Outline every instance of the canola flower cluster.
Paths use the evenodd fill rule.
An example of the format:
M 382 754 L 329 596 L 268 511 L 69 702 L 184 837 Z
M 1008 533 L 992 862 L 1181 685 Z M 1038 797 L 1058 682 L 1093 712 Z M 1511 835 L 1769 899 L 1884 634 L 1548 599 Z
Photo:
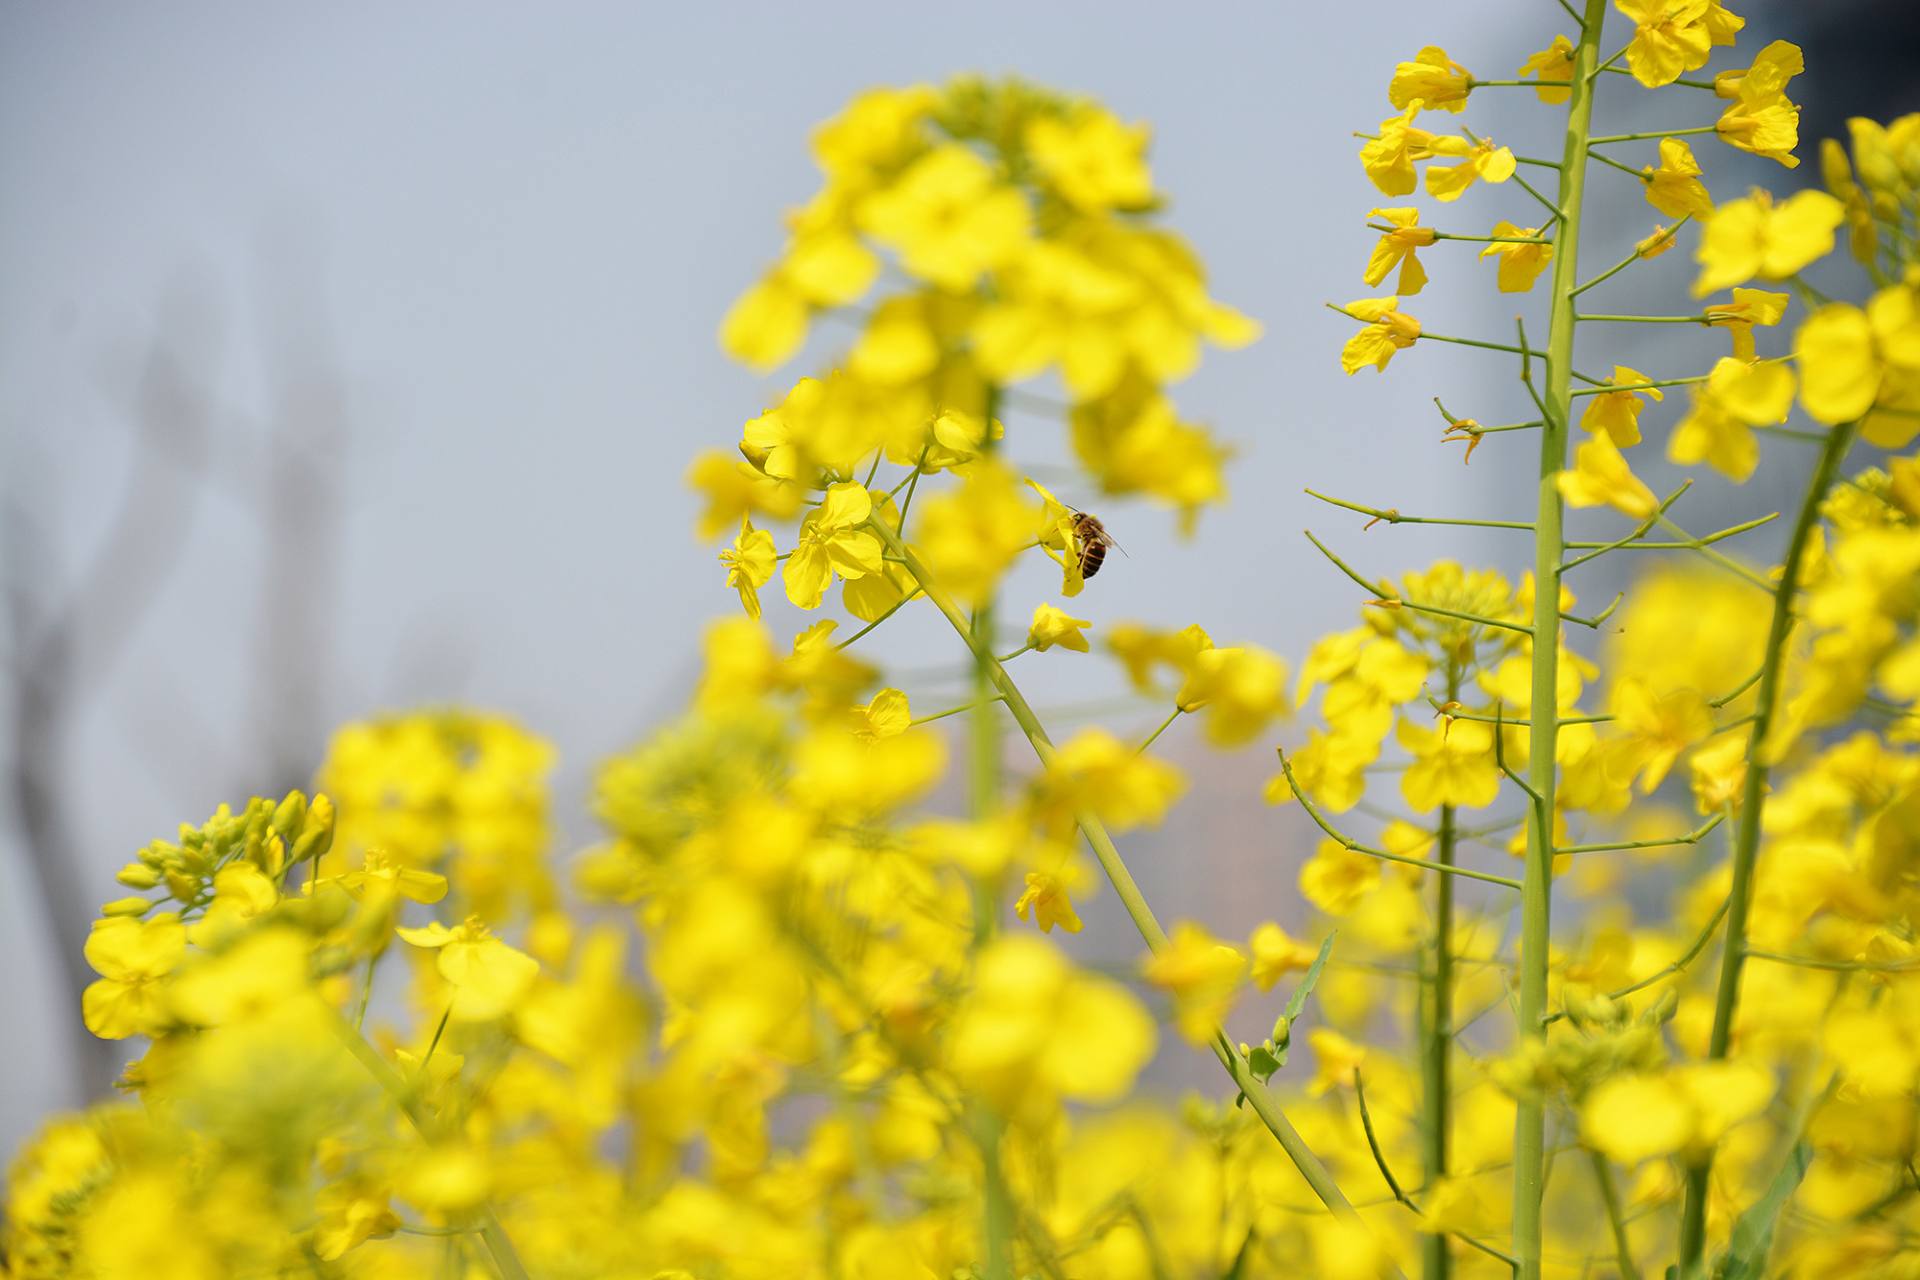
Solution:
M 725 347 L 764 371 L 837 334 L 831 359 L 689 472 L 741 613 L 705 630 L 703 673 L 682 717 L 599 770 L 592 803 L 605 840 L 556 874 L 544 743 L 502 718 L 447 711 L 393 716 L 343 728 L 307 795 L 257 800 L 141 849 L 93 928 L 85 1021 L 102 1038 L 145 1041 L 115 1101 L 50 1121 L 13 1162 L 1 1246 L 14 1277 L 384 1276 L 627 1277 L 649 1280 L 1482 1276 L 1912 1276 L 1920 1266 L 1915 1090 L 1920 1081 L 1920 454 L 1920 342 L 1920 117 L 1852 128 L 1820 152 L 1824 189 L 1714 201 L 1689 136 L 1797 164 L 1796 47 L 1776 41 L 1745 66 L 1697 77 L 1744 23 L 1713 0 L 1590 0 L 1512 79 L 1481 80 L 1437 46 L 1397 66 L 1360 164 L 1387 199 L 1424 189 L 1444 209 L 1475 183 L 1533 202 L 1483 233 L 1423 227 L 1417 207 L 1377 207 L 1364 282 L 1396 291 L 1336 308 L 1361 324 L 1339 357 L 1349 374 L 1435 342 L 1515 364 L 1524 420 L 1488 426 L 1442 409 L 1444 442 L 1539 445 L 1541 483 L 1524 518 L 1430 517 L 1314 493 L 1367 525 L 1470 524 L 1532 547 L 1522 576 L 1445 561 L 1387 578 L 1359 572 L 1325 539 L 1312 545 L 1364 594 L 1359 626 L 1323 637 L 1297 664 L 1201 629 L 1076 618 L 1100 533 L 1015 461 L 1048 413 L 1058 417 L 1078 467 L 1056 487 L 1165 505 L 1185 532 L 1224 492 L 1226 447 L 1172 404 L 1204 345 L 1242 346 L 1257 329 L 1209 295 L 1198 259 L 1164 224 L 1141 129 L 1089 101 L 984 79 L 864 93 L 812 137 L 823 189 L 788 218 L 786 248 L 724 320 Z M 1187 784 L 1156 746 L 1185 717 L 1214 749 L 1285 741 L 1266 799 L 1298 806 L 1298 894 L 1243 940 L 1156 918 L 1115 839 L 1167 819 Z M 1166 719 L 1141 742 L 1092 727 L 1056 743 L 1020 684 L 1029 654 L 1101 652 Z M 1497 291 L 1544 294 L 1545 328 L 1509 343 L 1428 332 L 1402 305 L 1453 268 L 1444 240 L 1491 259 Z M 1743 483 L 1763 465 L 1795 481 L 1797 508 L 1696 535 L 1632 464 L 1664 432 L 1668 459 Z M 940 617 L 974 676 L 970 701 L 928 713 L 861 657 L 858 641 L 908 607 Z M 1688 371 L 1579 373 L 1573 332 L 1643 322 L 1725 330 Z M 1695 242 L 1697 313 L 1660 318 L 1584 311 L 1586 294 L 1686 240 Z M 1565 118 L 1562 158 L 1523 157 L 1457 122 L 1483 93 L 1516 91 Z M 1140 934 L 1139 965 L 1118 975 L 1076 958 L 1077 902 L 1104 882 Z M 1666 218 L 1618 264 L 1580 276 L 1581 225 L 1620 196 Z M 1217 1090 L 1170 1105 L 1138 1087 L 1166 1028 L 1223 1068 Z M 1648 134 L 1598 135 L 1592 116 L 1617 89 L 1717 117 Z M 1611 555 L 1652 566 L 1605 607 L 1584 613 L 1568 579 Z M 776 642 L 759 593 L 778 575 L 790 606 L 845 611 Z M 1061 575 L 1054 599 L 1014 600 L 1012 570 L 1030 559 Z M 1859 304 L 1835 297 L 1840 232 L 1866 280 Z M 964 818 L 934 801 L 951 772 L 968 784 Z M 1784 529 L 1777 565 L 1730 555 Z M 964 768 L 950 771 L 947 718 L 966 720 Z M 1044 375 L 1067 391 L 1060 404 L 1018 386 Z M 1031 770 L 1007 768 L 1008 736 L 1032 748 Z

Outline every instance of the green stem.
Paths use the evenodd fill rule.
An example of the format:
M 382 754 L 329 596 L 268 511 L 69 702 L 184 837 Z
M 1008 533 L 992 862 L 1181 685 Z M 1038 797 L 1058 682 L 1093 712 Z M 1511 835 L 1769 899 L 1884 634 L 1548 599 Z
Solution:
M 1575 297 L 1610 278 L 1640 259 L 1642 255 L 1636 245 L 1635 249 L 1607 270 L 1579 285 L 1572 292 Z M 1659 236 L 1659 240 L 1664 241 L 1669 240 L 1691 219 L 1692 215 L 1686 214 Z
M 1001 796 L 1001 743 L 993 676 L 1000 666 L 991 654 L 995 625 L 995 605 L 990 599 L 974 610 L 968 640 L 974 651 L 973 696 L 975 707 L 970 720 L 969 805 L 975 820 L 987 821 L 998 812 Z M 985 1191 L 986 1280 L 1013 1280 L 1014 1206 L 1000 1162 L 1001 1120 L 985 1107 L 975 1107 L 970 1121 L 982 1156 Z M 997 929 L 999 904 L 991 886 L 983 881 L 975 885 L 975 946 L 985 943 Z M 890 539 L 893 552 L 902 559 L 925 591 L 929 584 L 902 544 Z M 983 416 L 989 424 L 998 415 L 999 388 L 988 384 Z
M 1575 318 L 1581 322 L 1607 322 L 1663 324 L 1696 324 L 1704 326 L 1710 324 L 1710 317 L 1704 314 L 1694 315 L 1653 315 L 1582 313 Z
M 1136 755 L 1143 755 L 1153 744 L 1174 722 L 1183 712 L 1184 708 L 1176 705 L 1164 720 L 1141 743 L 1136 749 Z
M 1422 1082 L 1421 1147 L 1425 1186 L 1434 1187 L 1446 1176 L 1448 1165 L 1450 1077 L 1450 1054 L 1453 1037 L 1453 876 L 1442 874 L 1435 876 L 1434 933 L 1431 967 L 1424 996 L 1420 1069 Z M 1451 1256 L 1444 1236 L 1432 1232 L 1422 1238 L 1422 1274 L 1425 1280 L 1447 1280 L 1451 1270 Z M 1451 805 L 1441 806 L 1435 852 L 1437 866 L 1454 866 L 1457 836 L 1456 809 Z M 1458 700 L 1462 672 L 1458 658 L 1449 654 L 1446 672 L 1447 701 Z
M 1337 498 L 1306 488 L 1304 493 L 1324 503 L 1369 516 L 1374 520 L 1392 524 L 1426 524 L 1531 531 L 1533 525 L 1529 522 L 1445 518 L 1403 515 L 1395 508 L 1377 508 Z M 1505 428 L 1479 428 L 1481 432 Z M 1530 427 L 1539 424 L 1523 424 Z
M 1607 0 L 1588 0 L 1573 66 L 1557 208 L 1559 213 L 1552 279 L 1534 549 L 1535 586 L 1532 637 L 1528 775 L 1531 820 L 1523 874 L 1518 1012 L 1522 1041 L 1545 1044 L 1556 779 L 1560 573 L 1564 554 L 1563 505 L 1555 479 L 1566 464 L 1571 407 L 1575 288 L 1598 40 Z M 1529 1090 L 1517 1102 L 1514 1156 L 1513 1246 L 1518 1280 L 1540 1280 L 1542 1273 L 1542 1223 L 1546 1176 L 1544 1097 Z
M 1759 678 L 1733 849 L 1726 929 L 1707 1056 L 1712 1061 L 1726 1058 L 1738 1003 L 1742 964 L 1747 955 L 1746 932 L 1753 872 L 1770 769 L 1766 754 L 1774 721 L 1800 575 L 1822 503 L 1856 434 L 1857 423 L 1834 428 L 1806 489 L 1784 556 L 1779 582 L 1774 588 L 1771 620 Z M 1699 1268 L 1704 1252 L 1708 1184 L 1713 1154 L 1711 1150 L 1687 1170 L 1679 1240 L 1679 1272 L 1688 1277 Z
M 845 649 L 874 630 L 918 595 L 918 589 L 905 593 L 901 599 L 871 622 L 835 646 L 836 651 Z
M 970 702 L 911 719 L 909 727 L 916 727 L 956 715 L 977 710 L 978 704 Z M 994 695 L 993 701 L 999 701 L 998 695 Z
M 1620 1198 L 1606 1156 L 1596 1151 L 1589 1151 L 1589 1156 L 1602 1199 L 1607 1212 L 1615 1244 L 1616 1264 L 1621 1280 L 1641 1280 L 1634 1261 Z
M 1005 699 L 1009 711 L 1044 767 L 1051 767 L 1055 754 L 1053 743 L 1017 685 L 994 659 L 990 649 L 974 635 L 963 612 L 894 531 L 875 521 L 868 526 L 901 558 L 922 589 L 972 651 L 976 663 L 985 668 Z M 1250 1106 L 1279 1143 L 1321 1202 L 1336 1213 L 1353 1218 L 1354 1210 L 1323 1163 L 1298 1134 L 1264 1083 L 1256 1077 L 1223 1033 L 1216 1033 L 1209 1045 Z M 1160 951 L 1168 945 L 1167 937 L 1100 819 L 1088 809 L 1075 814 L 1075 819 L 1132 922 L 1151 950 Z
M 1633 141 L 1706 134 L 1715 132 L 1718 126 L 1712 125 L 1700 126 L 1676 129 L 1637 132 L 1614 135 L 1596 136 L 1588 139 L 1588 145 L 1599 145 Z

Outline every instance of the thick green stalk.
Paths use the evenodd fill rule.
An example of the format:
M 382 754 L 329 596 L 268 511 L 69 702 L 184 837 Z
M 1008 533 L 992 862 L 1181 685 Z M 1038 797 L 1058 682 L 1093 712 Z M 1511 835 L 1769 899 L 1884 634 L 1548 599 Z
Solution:
M 1724 943 L 1707 1058 L 1725 1058 L 1738 1003 L 1753 872 L 1770 769 L 1765 749 L 1775 721 L 1786 651 L 1792 628 L 1794 605 L 1806 551 L 1824 499 L 1855 436 L 1854 423 L 1832 429 L 1805 492 L 1787 546 L 1779 580 L 1774 589 L 1771 621 L 1759 679 L 1731 860 L 1731 876 Z M 1697 1272 L 1704 1252 L 1706 1207 L 1712 1151 L 1687 1171 L 1679 1244 L 1679 1274 L 1685 1278 Z
M 962 610 L 894 531 L 877 521 L 869 526 L 901 561 L 972 652 L 976 661 L 986 665 L 1012 716 L 1044 766 L 1051 766 L 1055 755 L 1054 745 L 1032 708 L 986 644 L 979 643 Z M 1254 1111 L 1279 1142 L 1317 1197 L 1332 1211 L 1351 1217 L 1355 1213 L 1329 1172 L 1288 1121 L 1267 1087 L 1254 1076 L 1223 1033 L 1217 1033 L 1210 1046 Z M 1167 937 L 1101 821 L 1089 810 L 1075 814 L 1076 821 L 1135 926 L 1152 951 L 1166 947 Z
M 1421 1146 L 1425 1186 L 1434 1187 L 1447 1172 L 1449 1136 L 1450 1058 L 1453 1033 L 1453 968 L 1452 963 L 1453 875 L 1435 875 L 1434 943 L 1427 983 L 1423 992 L 1420 1062 L 1422 1083 Z M 1436 1232 L 1422 1237 L 1422 1273 L 1425 1280 L 1446 1280 L 1451 1270 L 1451 1255 L 1446 1236 Z M 1438 866 L 1454 865 L 1457 836 L 1455 806 L 1441 807 L 1435 854 Z M 1461 674 L 1459 659 L 1449 654 L 1447 666 L 1447 702 L 1458 699 Z
M 1598 41 L 1606 8 L 1605 0 L 1587 0 L 1570 80 L 1571 91 L 1558 194 L 1536 514 L 1528 775 L 1531 803 L 1522 893 L 1519 1016 L 1522 1041 L 1545 1039 L 1551 890 L 1555 814 L 1560 576 L 1564 551 L 1563 506 L 1556 479 L 1566 464 L 1572 393 L 1575 290 Z M 1545 1179 L 1545 1106 L 1543 1097 L 1529 1093 L 1518 1102 L 1514 1151 L 1513 1249 L 1518 1280 L 1540 1280 Z
M 1001 803 L 1001 753 L 998 708 L 993 686 L 996 609 L 991 599 L 974 610 L 968 637 L 976 656 L 973 683 L 974 710 L 970 717 L 969 809 L 977 820 L 992 818 Z M 1016 1229 L 1015 1210 L 999 1158 L 1003 1127 L 1001 1119 L 986 1108 L 975 1105 L 971 1122 L 983 1161 L 983 1177 L 986 1193 L 984 1226 L 987 1246 L 986 1280 L 1013 1280 L 1012 1242 Z M 975 945 L 983 944 L 998 928 L 998 900 L 992 884 L 975 883 Z M 998 411 L 999 388 L 989 383 L 983 408 L 986 448 L 992 447 L 991 424 Z

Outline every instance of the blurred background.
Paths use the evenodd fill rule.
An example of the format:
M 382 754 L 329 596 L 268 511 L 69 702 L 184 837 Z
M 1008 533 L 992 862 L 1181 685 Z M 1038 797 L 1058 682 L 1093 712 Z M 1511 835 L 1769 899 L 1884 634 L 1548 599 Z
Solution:
M 1392 63 L 1435 41 L 1483 77 L 1504 77 L 1567 24 L 1552 0 L 1349 6 L 900 5 L 160 5 L 0 3 L 0 612 L 0 1148 L 10 1150 L 39 1115 L 96 1091 L 115 1068 L 77 1019 L 85 927 L 134 849 L 225 802 L 308 784 L 334 725 L 383 710 L 459 701 L 509 714 L 559 745 L 557 858 L 596 838 L 586 807 L 594 765 L 679 710 L 694 673 L 703 620 L 736 607 L 710 547 L 696 543 L 684 468 L 832 353 L 832 335 L 764 381 L 725 360 L 714 337 L 721 314 L 781 244 L 780 213 L 815 189 L 806 132 L 861 88 L 973 72 L 1018 73 L 1153 125 L 1155 177 L 1223 299 L 1261 319 L 1267 336 L 1247 352 L 1211 355 L 1178 398 L 1239 448 L 1230 501 L 1183 541 L 1169 513 L 1082 494 L 1126 547 L 1072 609 L 1096 622 L 1202 623 L 1220 644 L 1253 641 L 1297 661 L 1317 634 L 1355 624 L 1360 595 L 1299 537 L 1311 525 L 1366 574 L 1399 573 L 1447 554 L 1519 570 L 1527 550 L 1502 536 L 1363 524 L 1302 495 L 1302 486 L 1411 513 L 1521 515 L 1530 495 L 1531 445 L 1490 436 L 1464 471 L 1429 397 L 1487 423 L 1527 417 L 1510 360 L 1428 344 L 1350 380 L 1335 360 L 1351 324 L 1320 306 L 1364 296 L 1365 211 L 1381 201 L 1359 170 L 1353 132 L 1378 125 Z M 1261 805 L 1271 743 L 1219 762 L 1179 725 L 1157 747 L 1192 770 L 1195 788 L 1164 829 L 1129 842 L 1130 859 L 1163 918 L 1200 917 L 1225 936 L 1300 915 L 1293 877 L 1312 844 L 1298 811 Z M 1805 46 L 1803 155 L 1849 116 L 1915 110 L 1914 44 L 1900 0 L 1735 5 L 1750 18 L 1738 65 L 1777 35 Z M 1429 250 L 1433 281 L 1415 309 L 1431 330 L 1509 340 L 1515 312 L 1541 301 L 1495 294 L 1492 265 Z M 1111 664 L 1051 653 L 1022 673 L 1043 711 L 1148 729 L 1163 709 L 1128 704 Z M 910 609 L 870 647 L 926 709 L 961 699 L 952 637 Z M 1476 94 L 1468 120 L 1524 152 L 1558 156 L 1551 118 L 1524 89 Z M 1582 261 L 1609 264 L 1655 224 L 1629 179 L 1608 191 Z M 1707 142 L 1698 148 L 1716 198 L 1817 180 L 1817 163 L 1789 173 Z M 1675 514 L 1697 531 L 1775 507 L 1765 470 L 1745 491 L 1704 481 Z M 1511 183 L 1424 218 L 1454 230 L 1538 219 Z M 1647 101 L 1621 76 L 1600 101 L 1609 132 L 1684 125 L 1667 95 Z M 1661 270 L 1611 285 L 1620 311 L 1687 307 L 1679 252 Z M 1671 377 L 1706 367 L 1706 347 L 1686 355 L 1615 332 L 1600 357 Z M 1121 965 L 1138 945 L 1108 893 L 1070 945 Z M 1010 415 L 1011 456 L 1038 469 L 1066 458 L 1058 423 Z M 1054 589 L 1038 574 L 1009 584 L 1016 615 Z M 811 622 L 781 603 L 768 611 L 777 635 Z M 1579 587 L 1597 609 L 1618 586 L 1599 573 Z M 1679 405 L 1647 414 L 1655 440 Z

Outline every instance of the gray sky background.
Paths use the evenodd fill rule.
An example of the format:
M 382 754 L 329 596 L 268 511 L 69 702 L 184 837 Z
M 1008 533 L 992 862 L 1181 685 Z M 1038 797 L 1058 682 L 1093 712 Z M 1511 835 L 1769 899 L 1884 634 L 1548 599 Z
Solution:
M 805 133 L 862 87 L 999 71 L 1090 94 L 1154 128 L 1154 167 L 1176 225 L 1211 264 L 1218 294 L 1264 321 L 1268 336 L 1245 353 L 1211 354 L 1179 399 L 1239 446 L 1231 503 L 1182 543 L 1165 513 L 1125 504 L 1100 505 L 1127 550 L 1078 603 L 1095 620 L 1201 621 L 1221 643 L 1254 639 L 1296 660 L 1314 635 L 1354 619 L 1358 595 L 1302 542 L 1301 526 L 1329 530 L 1365 572 L 1402 571 L 1451 548 L 1517 568 L 1522 550 L 1398 529 L 1367 534 L 1300 495 L 1302 483 L 1412 511 L 1523 511 L 1528 449 L 1489 439 L 1464 472 L 1427 398 L 1492 423 L 1525 416 L 1510 366 L 1430 345 L 1402 355 L 1386 377 L 1341 375 L 1334 357 L 1350 326 L 1319 304 L 1363 296 L 1364 211 L 1380 201 L 1359 170 L 1351 131 L 1377 125 L 1391 62 L 1436 39 L 1482 75 L 1504 75 L 1566 23 L 1553 3 L 1220 4 L 696 5 L 5 3 L 0 21 L 0 469 L 43 527 L 44 574 L 63 581 L 98 547 L 130 467 L 129 383 L 158 324 L 198 355 L 230 463 L 203 486 L 184 553 L 78 727 L 70 761 L 97 898 L 136 846 L 245 793 L 264 731 L 250 698 L 263 524 L 233 482 L 274 416 L 275 333 L 341 382 L 348 430 L 343 538 L 331 572 L 328 676 L 311 692 L 326 723 L 388 707 L 458 699 L 511 713 L 561 745 L 558 806 L 576 843 L 590 768 L 680 703 L 703 619 L 732 607 L 710 548 L 695 543 L 682 471 L 698 447 L 724 445 L 805 366 L 760 381 L 722 357 L 713 334 L 726 305 L 778 248 L 780 212 L 815 189 Z M 70 1022 L 10 824 L 0 842 L 1 1148 L 49 1108 L 73 1104 L 61 1028 Z M 1184 874 L 1177 859 L 1208 833 L 1262 822 L 1248 793 L 1272 760 L 1266 743 L 1218 775 L 1236 788 L 1226 816 L 1196 795 L 1153 848 L 1167 859 L 1145 872 L 1166 913 L 1239 928 L 1265 914 L 1229 884 Z M 1492 293 L 1492 268 L 1465 252 L 1429 254 L 1434 281 L 1417 312 L 1432 329 L 1508 338 L 1515 304 Z M 1043 702 L 1111 691 L 1110 672 L 1050 654 L 1032 669 Z M 1437 225 L 1480 231 L 1496 217 L 1534 220 L 1527 196 L 1511 186 L 1426 216 Z M 908 619 L 873 650 L 909 667 L 951 660 L 950 640 L 924 619 Z M 1013 420 L 1014 456 L 1043 464 L 1063 456 L 1057 426 Z M 1498 136 L 1530 93 L 1474 104 Z M 1593 262 L 1652 226 L 1638 207 Z M 1257 881 L 1288 895 L 1298 851 Z M 1019 613 L 1049 590 L 1038 575 L 1011 588 Z M 1123 927 L 1104 899 L 1089 928 Z M 781 605 L 776 630 L 802 625 Z

